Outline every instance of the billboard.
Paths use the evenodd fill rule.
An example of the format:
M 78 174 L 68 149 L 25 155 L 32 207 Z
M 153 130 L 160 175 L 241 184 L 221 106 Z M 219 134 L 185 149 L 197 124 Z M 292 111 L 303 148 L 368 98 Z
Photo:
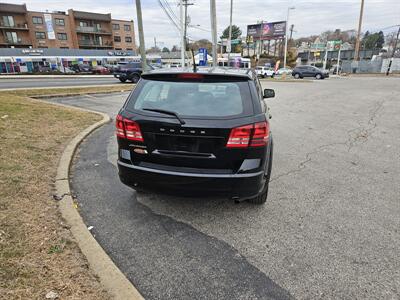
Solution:
M 47 32 L 48 39 L 55 39 L 55 33 L 54 31 L 52 19 L 52 15 L 50 14 L 44 14 L 45 24 L 46 24 Z
M 285 37 L 286 31 L 286 21 L 282 21 L 278 22 L 274 22 L 257 24 L 248 25 L 247 28 L 247 35 L 248 37 L 252 37 L 253 40 L 267 40 L 280 39 Z

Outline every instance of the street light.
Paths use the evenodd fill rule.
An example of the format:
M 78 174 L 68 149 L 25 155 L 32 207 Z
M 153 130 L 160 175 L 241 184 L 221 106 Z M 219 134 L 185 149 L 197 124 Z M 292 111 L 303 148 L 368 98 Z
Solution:
M 286 26 L 285 39 L 285 43 L 284 60 L 284 68 L 286 68 L 287 59 L 287 55 L 288 39 L 288 32 L 289 16 L 290 10 L 294 10 L 296 8 L 294 7 L 288 7 L 287 11 Z

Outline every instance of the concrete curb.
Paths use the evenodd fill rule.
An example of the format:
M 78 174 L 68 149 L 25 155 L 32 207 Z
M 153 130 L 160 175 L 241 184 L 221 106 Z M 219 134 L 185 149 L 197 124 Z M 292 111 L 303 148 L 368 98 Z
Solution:
M 87 128 L 78 134 L 65 148 L 59 163 L 55 180 L 55 186 L 56 196 L 60 198 L 59 204 L 59 208 L 63 217 L 67 222 L 74 237 L 87 260 L 91 268 L 99 278 L 101 283 L 108 292 L 114 299 L 121 300 L 131 299 L 134 300 L 142 300 L 144 299 L 133 285 L 117 267 L 90 233 L 83 221 L 76 207 L 72 197 L 69 182 L 69 171 L 76 150 L 85 137 L 98 128 L 107 123 L 111 120 L 109 116 L 105 114 L 84 109 L 77 108 L 73 108 L 82 111 L 92 112 L 101 115 L 103 119 Z M 34 100 L 50 104 L 49 102 L 34 99 Z M 57 104 L 55 105 L 70 108 L 69 106 Z
M 56 78 L 60 79 L 60 78 L 64 79 L 79 78 L 112 78 L 113 76 L 112 74 L 104 75 L 92 75 L 88 74 L 86 75 L 70 74 L 68 75 L 0 75 L 0 79 L 29 79 L 52 78 Z
M 83 88 L 102 87 L 108 87 L 119 86 L 122 84 L 118 83 L 113 83 L 115 84 L 105 84 L 87 85 L 61 86 L 57 86 L 51 87 L 53 86 L 41 87 L 32 87 L 12 88 L 0 88 L 0 91 L 7 91 L 26 90 L 38 90 L 55 89 L 59 89 L 78 88 Z

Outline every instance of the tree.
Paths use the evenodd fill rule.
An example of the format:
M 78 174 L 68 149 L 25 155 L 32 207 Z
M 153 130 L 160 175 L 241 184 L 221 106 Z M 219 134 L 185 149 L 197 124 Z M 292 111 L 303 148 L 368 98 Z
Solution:
M 200 40 L 192 42 L 193 43 L 188 44 L 188 48 L 191 49 L 193 49 L 193 51 L 198 51 L 199 48 L 206 48 L 210 54 L 212 50 L 212 44 L 209 40 L 205 39 L 200 39 Z
M 373 33 L 371 34 L 368 30 L 364 35 L 364 36 L 362 40 L 362 45 L 365 50 L 378 49 L 382 49 L 383 46 L 385 42 L 385 38 L 383 33 L 382 31 Z
M 379 31 L 378 36 L 378 37 L 376 45 L 377 48 L 382 49 L 385 43 L 385 37 L 383 32 L 381 31 Z
M 154 47 L 154 46 L 146 50 L 146 53 L 157 53 L 161 52 L 160 48 L 156 47 Z
M 171 52 L 170 51 L 167 47 L 164 47 L 162 50 L 162 52 L 167 53 Z
M 239 39 L 237 38 L 241 37 L 242 33 L 241 29 L 237 26 L 236 25 L 232 25 L 232 39 Z M 228 26 L 223 32 L 222 36 L 219 38 L 224 39 L 230 38 L 229 37 L 229 30 L 230 26 Z

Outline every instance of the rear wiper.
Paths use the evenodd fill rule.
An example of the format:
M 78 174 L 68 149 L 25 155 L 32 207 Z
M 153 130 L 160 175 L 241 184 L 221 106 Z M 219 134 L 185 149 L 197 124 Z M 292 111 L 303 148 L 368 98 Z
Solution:
M 179 121 L 182 126 L 183 124 L 184 126 L 185 122 L 179 115 L 179 114 L 173 111 L 166 110 L 160 109 L 147 108 L 143 108 L 142 110 L 147 111 L 157 112 L 160 113 L 175 116 Z

